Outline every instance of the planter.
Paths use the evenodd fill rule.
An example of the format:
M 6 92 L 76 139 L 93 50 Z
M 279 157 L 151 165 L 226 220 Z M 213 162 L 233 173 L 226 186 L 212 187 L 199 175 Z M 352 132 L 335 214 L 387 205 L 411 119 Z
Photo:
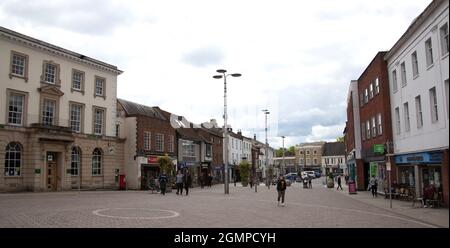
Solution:
M 330 178 L 327 180 L 327 188 L 334 188 L 334 180 Z

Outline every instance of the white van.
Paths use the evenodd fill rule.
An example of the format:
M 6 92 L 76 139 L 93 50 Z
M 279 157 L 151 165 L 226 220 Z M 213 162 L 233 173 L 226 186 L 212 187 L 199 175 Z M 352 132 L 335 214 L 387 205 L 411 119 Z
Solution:
M 302 174 L 302 178 L 311 177 L 311 178 L 315 178 L 315 172 L 313 171 L 303 171 Z

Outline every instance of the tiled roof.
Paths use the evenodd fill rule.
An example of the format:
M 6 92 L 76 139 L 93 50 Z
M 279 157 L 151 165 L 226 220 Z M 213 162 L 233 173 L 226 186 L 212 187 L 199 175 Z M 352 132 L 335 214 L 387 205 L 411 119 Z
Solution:
M 323 152 L 323 156 L 332 156 L 345 155 L 345 147 L 343 142 L 334 142 L 328 143 L 328 142 L 324 144 Z
M 163 120 L 168 120 L 162 114 L 151 107 L 136 103 L 122 99 L 117 99 L 119 103 L 123 108 L 128 116 L 144 116 L 151 117 Z

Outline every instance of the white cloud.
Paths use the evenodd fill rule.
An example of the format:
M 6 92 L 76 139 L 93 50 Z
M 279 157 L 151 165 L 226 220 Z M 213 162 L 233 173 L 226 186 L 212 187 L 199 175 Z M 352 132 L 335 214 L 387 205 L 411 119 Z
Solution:
M 242 77 L 228 79 L 228 91 L 229 123 L 236 129 L 241 129 L 251 137 L 255 133 L 264 140 L 264 116 L 260 110 L 267 108 L 272 112 L 269 118 L 269 137 L 274 146 L 281 145 L 281 135 L 286 135 L 285 145 L 289 146 L 306 140 L 331 139 L 342 135 L 342 127 L 345 122 L 345 102 L 349 82 L 359 76 L 378 51 L 390 49 L 403 33 L 415 17 L 420 14 L 431 1 L 413 0 L 387 0 L 371 1 L 349 0 L 299 1 L 229 0 L 226 4 L 208 0 L 190 1 L 99 0 L 95 1 L 27 1 L 3 0 L 0 4 L 0 22 L 3 26 L 54 44 L 115 65 L 125 71 L 118 79 L 118 97 L 153 106 L 157 105 L 171 112 L 186 116 L 189 120 L 198 123 L 214 118 L 222 123 L 223 107 L 223 81 L 212 78 L 216 69 L 224 68 L 232 72 L 242 73 Z

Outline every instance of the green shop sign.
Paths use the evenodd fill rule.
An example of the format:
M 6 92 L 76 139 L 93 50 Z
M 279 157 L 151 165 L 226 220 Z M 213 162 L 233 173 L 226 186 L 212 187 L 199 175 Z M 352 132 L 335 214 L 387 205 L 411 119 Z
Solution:
M 375 144 L 374 146 L 373 144 L 373 149 L 374 153 L 380 153 L 380 154 L 384 153 L 384 144 Z

